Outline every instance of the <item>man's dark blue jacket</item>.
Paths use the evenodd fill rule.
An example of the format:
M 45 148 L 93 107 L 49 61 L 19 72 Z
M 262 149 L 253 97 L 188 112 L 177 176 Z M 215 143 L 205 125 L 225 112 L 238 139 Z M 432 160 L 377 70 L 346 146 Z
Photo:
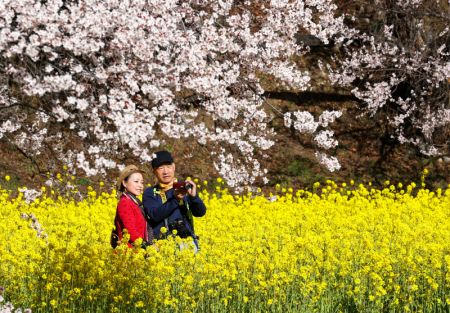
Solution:
M 164 219 L 167 219 L 169 225 L 177 219 L 183 219 L 186 223 L 188 229 L 192 236 L 194 236 L 192 225 L 188 221 L 187 214 L 187 208 L 188 206 L 193 216 L 198 217 L 204 216 L 206 212 L 206 208 L 202 200 L 197 195 L 193 197 L 186 195 L 183 199 L 184 204 L 180 205 L 178 200 L 174 195 L 174 189 L 168 189 L 165 193 L 167 201 L 164 204 L 160 193 L 164 192 L 156 185 L 146 189 L 143 195 L 143 203 L 146 213 L 151 219 L 151 225 L 153 229 L 154 238 L 162 238 L 160 231 L 161 227 L 166 225 Z

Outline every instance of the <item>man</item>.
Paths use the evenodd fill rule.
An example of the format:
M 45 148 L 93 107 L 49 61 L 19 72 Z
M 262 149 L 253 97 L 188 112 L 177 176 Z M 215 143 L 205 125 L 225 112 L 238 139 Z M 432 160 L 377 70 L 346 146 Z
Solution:
M 196 251 L 199 248 L 197 238 L 194 232 L 193 221 L 192 216 L 200 217 L 206 214 L 206 208 L 202 200 L 198 197 L 196 185 L 193 181 L 189 180 L 181 183 L 176 183 L 175 174 L 176 167 L 172 155 L 167 151 L 158 151 L 153 159 L 151 163 L 154 174 L 159 182 L 155 185 L 146 189 L 143 196 L 143 204 L 147 214 L 151 219 L 151 225 L 153 229 L 154 238 L 159 239 L 165 238 L 175 230 L 178 236 L 182 238 L 192 237 L 196 246 Z M 166 227 L 166 233 L 161 232 L 162 227 Z

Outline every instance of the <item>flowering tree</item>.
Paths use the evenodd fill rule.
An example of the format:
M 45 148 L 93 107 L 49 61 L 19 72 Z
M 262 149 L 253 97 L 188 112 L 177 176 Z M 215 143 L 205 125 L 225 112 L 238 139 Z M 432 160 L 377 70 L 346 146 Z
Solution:
M 310 88 L 310 70 L 297 66 L 296 57 L 310 53 L 309 45 L 299 40 L 298 33 L 305 33 L 340 50 L 330 64 L 319 64 L 328 74 L 334 84 L 347 88 L 364 101 L 366 113 L 374 114 L 390 105 L 398 108 L 388 121 L 399 126 L 396 134 L 401 141 L 428 147 L 426 153 L 437 153 L 432 144 L 433 130 L 449 122 L 448 96 L 441 91 L 448 87 L 446 79 L 449 75 L 448 46 L 431 47 L 432 53 L 420 59 L 412 51 L 396 48 L 395 25 L 385 18 L 383 31 L 373 34 L 350 23 L 356 14 L 353 10 L 344 10 L 330 0 L 290 1 L 195 1 L 152 0 L 121 1 L 3 0 L 0 4 L 0 136 L 28 155 L 37 155 L 46 149 L 72 168 L 82 169 L 89 175 L 104 173 L 106 169 L 123 166 L 115 162 L 130 152 L 144 162 L 150 161 L 154 150 L 164 144 L 164 138 L 177 138 L 209 147 L 217 170 L 232 185 L 254 182 L 257 177 L 265 177 L 265 171 L 258 160 L 265 151 L 273 146 L 274 130 L 267 125 L 273 117 L 267 111 L 261 77 L 268 77 L 287 92 L 300 92 Z M 317 143 L 317 159 L 332 171 L 340 168 L 339 161 L 329 153 L 339 144 L 333 137 L 332 122 L 343 114 L 339 111 L 324 111 L 316 117 L 307 111 L 282 112 L 286 126 L 311 135 Z M 395 94 L 395 87 L 409 79 L 412 72 L 420 72 L 429 79 L 409 97 Z M 420 0 L 399 5 L 402 10 L 416 10 Z M 410 135 L 407 122 L 424 135 L 422 140 Z M 443 95 L 437 104 L 425 91 L 435 91 Z M 447 27 L 438 38 L 449 38 Z M 399 70 L 389 70 L 395 64 Z
M 374 6 L 370 1 L 348 2 L 340 8 L 352 12 L 350 25 L 359 29 L 358 38 L 344 44 L 340 49 L 345 55 L 338 69 L 330 69 L 332 83 L 352 88 L 352 93 L 364 102 L 363 113 L 367 113 L 376 118 L 383 127 L 384 135 L 399 144 L 409 143 L 417 146 L 423 155 L 436 155 L 442 153 L 449 138 L 437 138 L 443 133 L 442 129 L 450 124 L 449 87 L 450 70 L 449 53 L 450 34 L 448 26 L 450 22 L 448 2 L 415 0 L 407 1 L 395 1 L 377 0 Z

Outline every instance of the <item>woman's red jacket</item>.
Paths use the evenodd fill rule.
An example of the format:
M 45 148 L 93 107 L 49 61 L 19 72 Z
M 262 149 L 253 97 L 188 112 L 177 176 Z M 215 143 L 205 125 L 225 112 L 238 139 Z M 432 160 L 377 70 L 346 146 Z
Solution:
M 124 228 L 126 229 L 130 235 L 130 239 L 127 246 L 132 247 L 132 243 L 139 238 L 141 238 L 146 241 L 148 240 L 146 221 L 138 205 L 126 195 L 122 195 L 117 206 L 115 221 L 116 230 L 120 241 L 121 239 L 122 241 Z

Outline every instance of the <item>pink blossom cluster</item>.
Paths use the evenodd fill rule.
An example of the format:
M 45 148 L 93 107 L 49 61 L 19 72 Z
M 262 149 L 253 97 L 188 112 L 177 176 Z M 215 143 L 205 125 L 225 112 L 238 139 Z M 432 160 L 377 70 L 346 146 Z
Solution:
M 33 201 L 42 195 L 42 192 L 34 189 L 30 189 L 23 187 L 24 188 L 19 188 L 19 192 L 21 192 L 23 196 L 24 201 L 28 204 L 32 203 Z
M 389 4 L 377 0 L 378 9 L 375 23 L 385 24 L 376 31 L 359 33 L 342 46 L 347 56 L 340 61 L 340 66 L 330 70 L 330 79 L 334 84 L 352 88 L 352 93 L 364 103 L 361 114 L 369 114 L 373 119 L 379 113 L 386 114 L 388 123 L 385 128 L 389 130 L 390 136 L 401 144 L 408 143 L 418 147 L 424 155 L 438 155 L 444 152 L 434 143 L 434 136 L 441 128 L 450 124 L 448 83 L 450 78 L 450 67 L 448 42 L 450 35 L 448 24 L 448 5 L 442 5 L 437 2 L 426 2 L 419 0 L 395 1 Z M 387 23 L 389 13 L 391 17 Z
M 233 186 L 253 183 L 259 177 L 266 180 L 260 160 L 265 151 L 274 146 L 274 130 L 267 125 L 273 117 L 266 111 L 261 76 L 268 75 L 285 89 L 298 92 L 310 88 L 311 76 L 309 69 L 300 68 L 293 58 L 309 53 L 309 47 L 297 39 L 298 32 L 306 32 L 326 45 L 332 43 L 348 49 L 346 58 L 336 68 L 326 67 L 330 78 L 336 85 L 353 88 L 353 93 L 367 104 L 366 110 L 373 115 L 391 100 L 406 108 L 391 122 L 401 126 L 404 120 L 413 117 L 427 139 L 437 126 L 449 122 L 448 116 L 429 106 L 425 99 L 426 88 L 408 100 L 392 97 L 392 88 L 403 81 L 407 72 L 424 71 L 429 77 L 430 83 L 423 86 L 440 85 L 449 76 L 449 64 L 442 61 L 448 54 L 448 49 L 440 47 L 436 54 L 426 59 L 417 54 L 408 54 L 396 45 L 390 28 L 386 26 L 384 42 L 361 32 L 345 23 L 346 17 L 332 0 L 258 1 L 244 1 L 238 5 L 235 1 L 115 0 L 106 1 L 94 0 L 65 1 L 59 0 L 2 0 L 0 4 L 0 63 L 0 119 L 0 138 L 6 137 L 24 152 L 35 156 L 47 146 L 73 169 L 81 169 L 88 175 L 104 174 L 107 170 L 124 166 L 114 162 L 128 151 L 143 162 L 150 162 L 154 151 L 165 144 L 164 138 L 197 141 L 199 145 L 223 147 L 213 154 L 215 168 Z M 342 111 L 327 111 L 316 117 L 309 111 L 295 111 L 284 114 L 285 125 L 313 137 L 318 149 L 317 159 L 332 171 L 339 169 L 339 161 L 330 155 L 338 145 L 330 128 Z M 354 87 L 353 82 L 388 63 L 396 69 L 389 78 Z M 417 8 L 421 1 L 409 1 L 401 7 Z M 358 49 L 351 49 L 351 42 L 357 40 L 364 45 Z M 418 118 L 414 113 L 428 108 L 429 114 Z M 415 142 L 403 133 L 400 126 L 399 137 Z M 66 140 L 68 133 L 78 144 Z
M 45 239 L 48 237 L 46 233 L 44 231 L 41 224 L 40 223 L 37 218 L 33 213 L 28 214 L 26 213 L 21 213 L 21 215 L 20 217 L 25 220 L 31 220 L 31 228 L 36 231 L 36 234 L 38 238 L 42 238 Z
M 4 287 L 0 285 L 0 313 L 25 313 L 30 313 L 33 311 L 32 310 L 28 308 L 23 310 L 20 308 L 15 308 L 13 304 L 10 302 L 6 302 L 5 304 L 5 300 L 3 296 L 5 289 Z

